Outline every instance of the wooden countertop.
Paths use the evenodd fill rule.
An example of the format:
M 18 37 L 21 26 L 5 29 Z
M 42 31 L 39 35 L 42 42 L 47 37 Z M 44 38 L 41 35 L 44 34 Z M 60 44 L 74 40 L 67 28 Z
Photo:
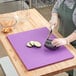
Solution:
M 29 71 L 26 69 L 19 58 L 10 44 L 6 37 L 7 35 L 10 34 L 21 32 L 30 30 L 38 28 L 45 27 L 49 28 L 50 26 L 47 20 L 41 16 L 39 12 L 35 9 L 28 9 L 30 10 L 25 10 L 13 12 L 14 13 L 1 14 L 0 17 L 7 16 L 15 16 L 16 20 L 17 18 L 17 23 L 15 27 L 14 27 L 12 32 L 11 32 L 7 34 L 3 34 L 5 33 L 0 32 L 0 38 L 1 42 L 6 50 L 9 56 L 17 71 L 19 75 L 20 76 L 38 76 L 45 75 L 50 73 L 50 76 L 51 76 L 55 74 L 63 72 L 71 69 L 76 68 L 76 50 L 70 45 L 65 46 L 69 49 L 69 50 L 74 56 L 74 58 L 72 59 L 61 62 L 51 65 L 46 66 L 44 67 Z M 61 38 L 61 36 L 55 29 L 53 33 L 58 37 L 60 36 Z

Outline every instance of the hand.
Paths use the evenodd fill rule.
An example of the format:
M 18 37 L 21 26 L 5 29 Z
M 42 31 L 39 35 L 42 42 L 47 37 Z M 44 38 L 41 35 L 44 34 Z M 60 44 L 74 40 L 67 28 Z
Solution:
M 52 27 L 54 24 L 55 28 L 58 24 L 58 21 L 55 19 L 51 19 L 49 22 Z
M 56 27 L 58 24 L 58 17 L 56 16 L 52 16 L 50 21 L 49 22 L 51 26 L 54 25 Z
M 60 45 L 65 45 L 69 43 L 67 39 L 65 38 L 56 38 L 58 39 L 54 39 L 52 42 L 53 45 L 57 47 L 62 46 Z

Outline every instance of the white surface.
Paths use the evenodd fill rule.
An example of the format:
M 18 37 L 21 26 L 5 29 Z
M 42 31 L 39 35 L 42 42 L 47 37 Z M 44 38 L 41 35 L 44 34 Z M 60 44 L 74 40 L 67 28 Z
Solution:
M 13 0 L 0 0 L 0 3 L 10 1 L 15 1 Z
M 76 69 L 74 69 L 73 76 L 76 76 Z
M 69 75 L 65 72 L 61 73 L 53 76 L 67 76 Z
M 3 71 L 4 71 L 6 76 L 19 76 L 16 71 L 10 60 L 8 56 L 0 58 L 0 63 L 3 69 Z

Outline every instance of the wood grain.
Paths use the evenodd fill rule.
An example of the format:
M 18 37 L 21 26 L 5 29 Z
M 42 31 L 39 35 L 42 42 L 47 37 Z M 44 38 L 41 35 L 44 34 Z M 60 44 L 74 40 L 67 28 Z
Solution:
M 18 17 L 16 26 L 12 29 L 13 31 L 7 34 L 5 34 L 1 32 L 0 33 L 0 38 L 1 42 L 6 50 L 6 51 L 8 54 L 11 60 L 17 71 L 19 75 L 20 76 L 38 76 L 51 74 L 49 75 L 51 76 L 55 74 L 63 72 L 71 69 L 76 68 L 76 49 L 75 49 L 70 45 L 66 45 L 66 46 L 69 50 L 74 56 L 74 58 L 72 59 L 61 62 L 51 65 L 46 66 L 44 67 L 29 71 L 26 69 L 21 61 L 18 56 L 9 42 L 6 37 L 7 35 L 21 32 L 30 30 L 43 27 L 47 27 L 49 30 L 50 25 L 46 19 L 42 16 L 40 14 L 36 9 L 28 9 L 30 10 L 25 10 L 13 12 L 14 13 L 1 14 L 0 17 L 5 16 L 14 16 L 12 17 L 16 16 Z M 62 37 L 61 36 L 55 29 L 53 33 L 58 37 Z

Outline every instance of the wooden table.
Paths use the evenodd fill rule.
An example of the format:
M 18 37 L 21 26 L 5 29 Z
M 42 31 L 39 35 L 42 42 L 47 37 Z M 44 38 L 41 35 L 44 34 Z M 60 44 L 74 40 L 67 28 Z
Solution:
M 6 35 L 20 32 L 34 29 L 44 27 L 50 28 L 48 27 L 50 26 L 47 20 L 40 15 L 36 9 L 29 9 L 31 10 L 26 10 L 14 12 L 13 13 L 1 14 L 0 17 L 7 16 L 15 16 L 16 20 L 17 18 L 17 23 L 15 27 L 14 29 L 13 27 L 13 31 L 7 34 L 5 34 L 1 32 L 0 33 L 0 38 L 1 42 L 6 50 L 11 60 L 17 71 L 20 76 L 39 76 L 43 75 L 50 74 L 49 76 L 55 75 L 55 74 L 63 72 L 69 70 L 76 68 L 76 50 L 70 45 L 65 46 L 69 49 L 69 50 L 74 56 L 74 58 L 72 59 L 61 62 L 51 65 L 46 66 L 41 68 L 29 71 L 26 69 L 19 58 L 10 44 L 6 37 Z M 53 33 L 58 37 L 61 35 L 59 34 L 55 29 Z

